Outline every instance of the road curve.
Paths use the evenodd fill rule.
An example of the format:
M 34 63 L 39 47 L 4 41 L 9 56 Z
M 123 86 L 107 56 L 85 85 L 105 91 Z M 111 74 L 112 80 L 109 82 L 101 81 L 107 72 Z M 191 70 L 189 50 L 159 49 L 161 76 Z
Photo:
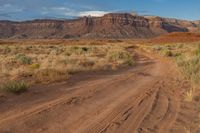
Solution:
M 166 133 L 170 132 L 177 133 L 181 133 L 188 128 L 183 126 L 188 124 L 179 116 L 183 115 L 182 108 L 188 109 L 186 106 L 182 107 L 181 99 L 182 91 L 190 86 L 182 80 L 179 73 L 174 68 L 176 67 L 170 62 L 142 52 L 137 53 L 137 65 L 131 68 L 114 72 L 106 72 L 92 73 L 75 76 L 66 83 L 62 83 L 54 85 L 36 87 L 24 94 L 17 96 L 9 96 L 0 102 L 0 133 L 82 133 Z M 188 123 L 190 119 L 188 116 Z

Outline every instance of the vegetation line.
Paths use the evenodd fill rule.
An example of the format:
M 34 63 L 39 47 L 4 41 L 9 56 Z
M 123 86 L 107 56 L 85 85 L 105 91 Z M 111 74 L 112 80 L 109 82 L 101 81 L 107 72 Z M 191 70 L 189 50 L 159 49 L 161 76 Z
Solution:
M 45 83 L 49 83 L 56 82 L 68 79 L 70 75 L 79 72 L 83 71 L 104 70 L 110 69 L 113 70 L 120 66 L 131 66 L 135 63 L 133 58 L 133 54 L 128 52 L 125 47 L 127 45 L 117 45 L 113 44 L 107 45 L 66 45 L 62 44 L 52 45 L 35 45 L 21 44 L 9 45 L 3 44 L 5 45 L 0 45 L 0 76 L 2 80 L 0 82 L 2 90 L 12 92 L 24 92 L 28 87 L 27 82 L 28 84 Z

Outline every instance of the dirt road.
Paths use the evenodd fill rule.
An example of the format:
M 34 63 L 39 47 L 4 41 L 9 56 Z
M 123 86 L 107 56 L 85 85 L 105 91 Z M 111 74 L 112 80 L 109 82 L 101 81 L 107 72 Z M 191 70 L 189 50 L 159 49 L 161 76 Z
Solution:
M 149 54 L 145 54 L 139 53 L 138 58 L 137 65 L 131 68 L 122 70 L 115 72 L 105 72 L 82 74 L 73 77 L 66 83 L 62 83 L 54 85 L 33 87 L 29 92 L 18 96 L 10 95 L 2 98 L 0 105 L 0 133 L 168 133 L 166 132 L 183 133 L 189 131 L 197 133 L 199 131 L 195 128 L 196 118 L 191 105 L 183 104 L 181 101 L 181 96 L 184 91 L 190 87 L 188 83 L 182 80 L 181 76 L 176 70 L 175 65 L 167 60 L 162 60 Z

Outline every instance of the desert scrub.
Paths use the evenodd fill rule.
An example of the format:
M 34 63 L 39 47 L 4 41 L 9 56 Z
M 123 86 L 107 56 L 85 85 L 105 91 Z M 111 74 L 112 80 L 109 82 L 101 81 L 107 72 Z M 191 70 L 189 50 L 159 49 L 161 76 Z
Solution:
M 16 59 L 21 63 L 25 65 L 25 64 L 28 65 L 26 64 L 31 64 L 32 62 L 32 58 L 23 54 L 20 54 L 16 56 Z
M 180 50 L 185 46 L 182 44 L 177 44 L 175 45 L 153 45 L 151 48 L 151 50 L 156 52 L 164 56 L 169 57 L 176 57 L 181 55 L 182 51 Z
M 33 77 L 35 82 L 38 83 L 47 83 L 59 81 L 64 80 L 68 78 L 68 74 L 67 71 L 61 71 L 54 69 L 43 69 L 39 70 L 39 71 L 35 73 Z
M 88 49 L 87 47 L 76 46 L 72 46 L 72 48 L 71 46 L 69 51 L 70 53 L 79 54 L 77 55 L 87 53 Z
M 133 58 L 129 52 L 125 51 L 117 51 L 110 53 L 109 58 L 111 61 L 118 62 L 122 61 L 122 63 L 130 65 L 130 66 L 134 64 L 134 62 Z
M 163 47 L 159 45 L 154 45 L 152 48 L 153 51 L 159 51 L 163 49 Z
M 4 74 L 10 75 L 4 78 L 9 79 L 23 79 L 30 80 L 30 82 L 39 83 L 47 83 L 65 80 L 72 74 L 83 71 L 87 71 L 100 70 L 110 69 L 113 65 L 117 67 L 121 65 L 130 65 L 134 64 L 134 60 L 131 54 L 126 51 L 125 45 L 112 44 L 108 45 L 92 45 L 88 42 L 73 42 L 74 45 L 56 44 L 49 42 L 51 44 L 47 45 L 39 44 L 35 45 L 31 44 L 22 43 L 24 44 L 19 43 L 7 46 L 11 49 L 6 51 L 8 52 L 4 52 L 7 45 L 0 45 L 0 75 L 6 75 Z M 78 45 L 83 44 L 85 45 Z
M 182 68 L 183 71 L 186 75 L 192 82 L 192 83 L 196 84 L 199 83 L 200 79 L 200 56 L 196 56 L 188 57 L 182 56 L 176 59 L 178 66 Z
M 11 48 L 7 46 L 5 48 L 4 47 L 2 51 L 3 53 L 4 54 L 9 54 L 11 52 Z
M 174 56 L 173 55 L 173 54 L 171 50 L 165 49 L 160 52 L 165 56 L 170 57 Z
M 21 93 L 27 91 L 30 86 L 26 82 L 22 81 L 10 81 L 5 83 L 4 83 L 0 86 L 0 90 L 2 91 L 14 93 Z
M 94 66 L 95 65 L 95 61 L 87 59 L 83 59 L 83 60 L 79 62 L 79 65 L 85 67 L 89 67 L 89 68 Z

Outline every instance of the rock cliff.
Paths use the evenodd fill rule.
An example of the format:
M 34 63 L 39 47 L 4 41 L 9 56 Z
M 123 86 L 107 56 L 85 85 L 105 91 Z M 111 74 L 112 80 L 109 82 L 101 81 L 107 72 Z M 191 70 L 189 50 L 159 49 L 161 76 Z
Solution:
M 134 16 L 130 14 L 124 13 L 112 13 L 104 15 L 103 17 L 84 17 L 71 20 L 36 20 L 19 22 L 5 21 L 0 21 L 0 38 L 3 39 L 45 39 L 49 39 L 53 38 L 57 39 L 80 38 L 122 38 L 148 38 L 171 32 L 190 32 L 188 31 L 194 32 L 198 31 L 198 27 L 199 23 L 196 21 L 190 21 L 174 19 L 157 17 L 153 16 Z

